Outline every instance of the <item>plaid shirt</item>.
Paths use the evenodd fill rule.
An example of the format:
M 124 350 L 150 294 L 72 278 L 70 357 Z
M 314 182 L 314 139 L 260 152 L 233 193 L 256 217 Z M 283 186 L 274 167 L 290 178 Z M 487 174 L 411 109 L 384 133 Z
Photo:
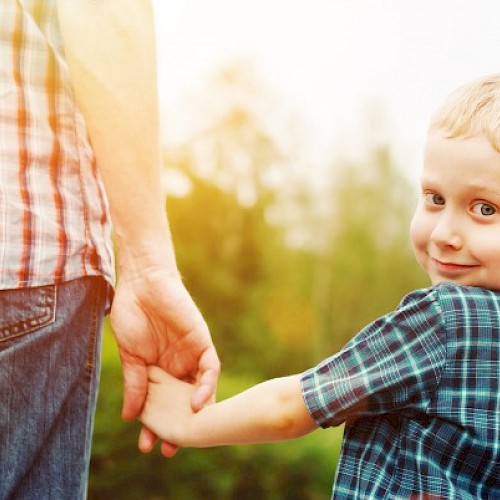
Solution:
M 57 19 L 55 0 L 0 0 L 0 289 L 4 289 L 51 284 L 91 275 L 102 275 L 112 283 L 114 270 L 107 203 L 82 115 L 75 102 L 70 81 Z
M 377 320 L 366 327 L 338 353 L 304 374 L 302 381 L 304 399 L 314 419 L 323 427 L 334 426 L 345 422 L 345 435 L 333 491 L 333 499 L 500 499 L 500 292 L 443 283 L 435 287 L 414 292 L 406 297 L 395 311 Z

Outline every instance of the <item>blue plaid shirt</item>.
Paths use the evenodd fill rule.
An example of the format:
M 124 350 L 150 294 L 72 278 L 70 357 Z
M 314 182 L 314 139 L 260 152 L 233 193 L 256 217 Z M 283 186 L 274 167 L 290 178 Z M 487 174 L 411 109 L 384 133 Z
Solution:
M 345 423 L 344 441 L 333 490 L 333 499 L 500 499 L 500 292 L 443 283 L 438 286 L 414 292 L 405 297 L 397 309 L 367 326 L 338 353 L 304 374 L 302 380 L 304 399 L 311 414 L 320 426 L 327 427 Z

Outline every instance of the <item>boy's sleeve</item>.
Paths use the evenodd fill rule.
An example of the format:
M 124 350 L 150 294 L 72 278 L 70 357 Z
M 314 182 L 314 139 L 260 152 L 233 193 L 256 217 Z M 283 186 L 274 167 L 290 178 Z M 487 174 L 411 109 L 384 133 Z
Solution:
M 425 410 L 439 383 L 446 356 L 446 337 L 445 319 L 433 288 L 414 292 L 406 297 L 397 310 L 371 323 L 349 342 L 341 352 L 323 361 L 315 367 L 305 372 L 301 380 L 304 400 L 311 415 L 320 426 L 325 427 L 338 425 L 349 419 L 364 416 L 381 414 L 403 409 L 414 410 Z

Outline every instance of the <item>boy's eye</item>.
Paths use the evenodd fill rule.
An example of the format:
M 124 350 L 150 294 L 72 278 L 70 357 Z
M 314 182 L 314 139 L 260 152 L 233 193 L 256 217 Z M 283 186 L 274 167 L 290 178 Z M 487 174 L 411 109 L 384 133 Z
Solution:
M 476 203 L 472 208 L 472 212 L 478 215 L 486 216 L 490 216 L 495 214 L 498 210 L 493 206 L 492 205 L 487 203 L 482 202 L 480 203 Z
M 425 199 L 426 203 L 433 205 L 437 205 L 440 206 L 445 205 L 445 201 L 444 197 L 437 193 L 425 193 Z

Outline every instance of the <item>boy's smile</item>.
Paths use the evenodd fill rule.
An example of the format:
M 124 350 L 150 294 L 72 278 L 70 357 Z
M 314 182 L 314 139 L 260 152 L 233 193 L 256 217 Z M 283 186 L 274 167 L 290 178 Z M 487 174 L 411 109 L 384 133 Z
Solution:
M 465 285 L 479 286 L 494 289 L 500 289 L 500 155 L 484 136 L 448 139 L 438 130 L 433 130 L 429 135 L 425 151 L 421 197 L 411 225 L 411 237 L 417 259 L 434 284 L 445 280 Z

